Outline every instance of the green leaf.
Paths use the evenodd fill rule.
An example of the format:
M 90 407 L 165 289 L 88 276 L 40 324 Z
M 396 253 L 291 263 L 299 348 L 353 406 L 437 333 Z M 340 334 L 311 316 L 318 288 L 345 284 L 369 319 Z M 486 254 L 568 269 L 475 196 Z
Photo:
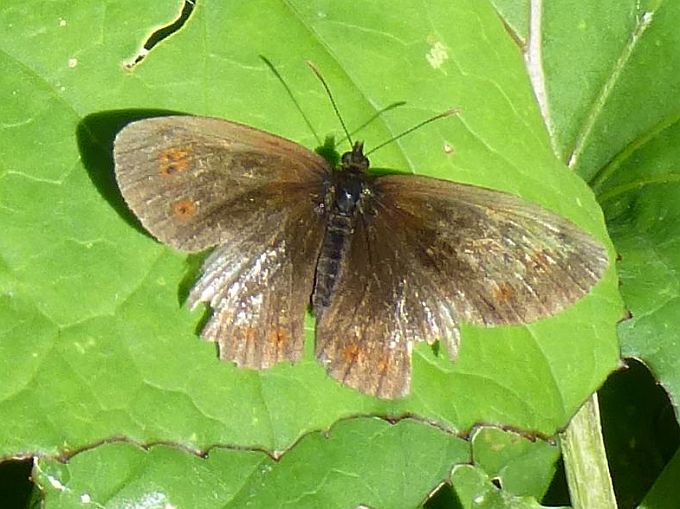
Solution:
M 559 448 L 544 441 L 520 436 L 513 432 L 482 426 L 474 431 L 470 439 L 473 464 L 455 467 L 451 479 L 453 491 L 447 486 L 442 488 L 426 505 L 427 509 L 458 507 L 496 507 L 501 508 L 524 507 L 539 507 L 538 501 L 544 496 L 551 481 L 559 455 Z
M 554 143 L 564 159 L 579 173 L 590 180 L 604 211 L 609 230 L 621 260 L 617 263 L 624 300 L 632 313 L 632 319 L 622 322 L 619 329 L 623 356 L 642 359 L 670 394 L 677 417 L 679 352 L 675 332 L 679 324 L 677 307 L 678 235 L 677 219 L 679 190 L 676 170 L 678 134 L 680 43 L 675 27 L 680 19 L 679 5 L 666 2 L 618 2 L 581 3 L 577 8 L 565 9 L 567 2 L 551 2 L 543 12 L 545 73 L 550 100 L 547 117 L 555 134 Z M 659 468 L 659 436 L 645 443 L 639 441 L 648 428 L 655 429 L 648 414 L 637 421 L 622 409 L 616 426 L 627 427 L 628 441 L 623 445 L 610 439 L 608 457 L 616 464 L 621 456 L 631 456 L 625 466 L 614 470 L 619 503 L 624 507 L 648 482 L 647 476 L 656 476 Z M 609 397 L 624 408 L 641 408 L 658 395 L 648 391 L 642 394 L 628 390 Z M 638 467 L 644 474 L 636 475 Z
M 603 107 L 598 111 L 588 146 L 601 144 L 603 136 L 608 140 L 606 150 L 602 149 L 595 159 L 604 165 L 598 169 L 594 188 L 603 207 L 610 233 L 621 258 L 618 267 L 621 279 L 621 291 L 633 317 L 620 325 L 622 355 L 642 359 L 670 394 L 677 416 L 680 397 L 680 348 L 675 331 L 680 327 L 680 281 L 677 276 L 680 266 L 680 174 L 677 169 L 680 135 L 680 39 L 675 28 L 680 20 L 680 4 L 650 2 L 637 13 L 635 29 L 628 42 L 625 66 L 607 85 L 610 89 Z
M 95 451 L 84 451 L 72 457 L 66 465 L 53 460 L 39 461 L 34 470 L 34 477 L 46 494 L 45 502 L 53 509 L 92 504 L 96 507 L 187 507 L 196 508 L 235 507 L 323 507 L 327 508 L 356 507 L 360 504 L 383 508 L 416 507 L 448 473 L 452 463 L 468 461 L 468 446 L 464 441 L 430 426 L 406 419 L 393 425 L 374 417 L 340 422 L 327 432 L 310 434 L 277 461 L 260 451 L 212 448 L 204 458 L 173 447 L 157 445 L 145 450 L 131 444 L 112 443 L 99 446 Z
M 459 498 L 462 509 L 539 509 L 544 507 L 535 498 L 527 496 L 521 497 L 513 495 L 497 488 L 483 471 L 467 464 L 454 468 L 451 481 L 456 487 L 456 492 Z
M 0 104 L 0 418 L 0 455 L 62 456 L 118 436 L 138 443 L 171 443 L 190 450 L 204 450 L 216 445 L 279 452 L 294 446 L 300 437 L 356 415 L 413 416 L 457 432 L 482 421 L 552 436 L 619 363 L 614 324 L 621 314 L 613 267 L 587 297 L 558 316 L 527 326 L 485 328 L 462 325 L 462 351 L 455 365 L 423 344 L 415 349 L 412 396 L 390 403 L 363 396 L 330 380 L 313 358 L 313 320 L 309 317 L 305 360 L 260 372 L 240 369 L 217 360 L 215 348 L 196 337 L 203 316 L 184 307 L 187 283 L 196 275 L 196 261 L 155 242 L 127 211 L 113 179 L 111 145 L 116 132 L 126 121 L 160 110 L 224 117 L 276 133 L 314 148 L 314 138 L 259 55 L 265 55 L 278 66 L 320 135 L 339 135 L 339 125 L 320 86 L 303 61 L 313 59 L 330 84 L 347 124 L 357 126 L 386 105 L 402 99 L 408 104 L 384 115 L 360 133 L 370 147 L 453 105 L 462 111 L 455 117 L 432 124 L 371 155 L 374 166 L 467 182 L 515 193 L 566 216 L 607 243 L 599 210 L 587 186 L 556 159 L 519 50 L 491 5 L 473 0 L 419 4 L 379 1 L 360 6 L 343 2 L 199 2 L 184 26 L 133 65 L 147 37 L 176 18 L 181 4 L 146 2 L 54 2 L 42 4 L 12 0 L 0 5 Z M 420 444 L 432 458 L 437 440 Z M 99 446 L 88 453 L 96 465 Z M 380 476 L 371 486 L 391 481 Z M 358 453 L 347 448 L 345 461 Z
M 607 0 L 600 2 L 581 2 L 577 8 L 569 8 L 571 2 L 548 2 L 542 15 L 545 34 L 542 48 L 545 64 L 546 90 L 550 98 L 548 126 L 555 133 L 554 142 L 562 158 L 588 181 L 624 146 L 638 134 L 641 120 L 648 121 L 649 109 L 630 114 L 635 109 L 631 101 L 645 101 L 647 109 L 652 105 L 650 100 L 654 95 L 661 110 L 665 110 L 663 99 L 664 79 L 658 75 L 653 94 L 649 94 L 648 75 L 644 75 L 644 86 L 640 66 L 652 62 L 645 53 L 652 49 L 655 34 L 650 33 L 658 24 L 655 1 L 617 0 Z M 659 65 L 655 73 L 665 73 Z M 666 11 L 674 9 L 666 4 Z
M 475 431 L 471 438 L 472 452 L 476 467 L 482 470 L 490 477 L 498 480 L 503 489 L 516 496 L 531 496 L 540 500 L 548 489 L 555 472 L 555 467 L 560 455 L 559 447 L 540 440 L 526 438 L 512 432 L 503 431 L 495 428 L 481 427 Z
M 676 453 L 659 477 L 657 481 L 639 506 L 639 509 L 670 508 L 677 504 L 677 481 L 680 476 L 680 453 Z

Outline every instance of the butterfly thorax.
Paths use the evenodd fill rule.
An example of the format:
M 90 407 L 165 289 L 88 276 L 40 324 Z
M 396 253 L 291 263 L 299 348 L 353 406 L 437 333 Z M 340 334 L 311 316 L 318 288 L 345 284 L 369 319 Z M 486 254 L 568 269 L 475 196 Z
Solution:
M 350 152 L 343 153 L 341 167 L 332 174 L 331 181 L 327 192 L 326 201 L 329 205 L 322 248 L 318 259 L 313 297 L 313 307 L 317 317 L 330 303 L 334 289 L 343 269 L 341 261 L 345 258 L 344 254 L 349 250 L 353 232 L 358 216 L 362 214 L 364 202 L 371 193 L 370 183 L 372 179 L 366 172 L 370 163 L 363 153 L 363 146 L 362 142 L 356 142 Z

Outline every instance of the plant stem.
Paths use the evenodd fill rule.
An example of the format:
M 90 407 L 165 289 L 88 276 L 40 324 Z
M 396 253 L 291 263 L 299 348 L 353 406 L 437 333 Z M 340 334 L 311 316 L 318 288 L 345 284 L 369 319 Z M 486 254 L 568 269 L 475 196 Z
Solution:
M 616 509 L 617 505 L 609 472 L 602 435 L 597 395 L 595 392 L 584 404 L 575 415 L 564 432 L 560 435 L 562 451 L 571 499 L 572 507 L 576 509 Z

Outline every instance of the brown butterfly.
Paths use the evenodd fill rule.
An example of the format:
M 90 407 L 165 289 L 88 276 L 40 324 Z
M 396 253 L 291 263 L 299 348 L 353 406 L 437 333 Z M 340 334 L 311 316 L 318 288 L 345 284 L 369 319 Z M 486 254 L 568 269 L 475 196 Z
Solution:
M 555 314 L 587 293 L 609 265 L 605 249 L 597 240 L 567 220 L 539 206 L 503 192 L 420 176 L 370 175 L 362 143 L 355 143 L 336 169 L 321 156 L 289 140 L 237 123 L 206 117 L 168 116 L 129 123 L 115 138 L 114 153 L 117 180 L 125 200 L 151 234 L 165 244 L 191 253 L 215 246 L 188 298 L 192 307 L 206 301 L 214 311 L 201 336 L 218 343 L 221 358 L 249 368 L 264 369 L 282 361 L 297 361 L 303 353 L 303 319 L 310 300 L 316 320 L 316 356 L 333 378 L 364 393 L 384 398 L 406 396 L 411 386 L 411 349 L 415 342 L 443 340 L 452 361 L 460 345 L 459 321 L 487 325 L 527 323 Z

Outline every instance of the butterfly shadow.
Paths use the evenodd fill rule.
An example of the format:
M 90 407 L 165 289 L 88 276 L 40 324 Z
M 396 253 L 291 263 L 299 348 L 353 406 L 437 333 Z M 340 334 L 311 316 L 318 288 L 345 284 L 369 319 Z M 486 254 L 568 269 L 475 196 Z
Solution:
M 126 204 L 117 184 L 114 171 L 113 148 L 115 137 L 121 129 L 131 122 L 148 118 L 172 115 L 187 115 L 183 112 L 155 109 L 124 109 L 99 112 L 86 116 L 77 126 L 77 141 L 81 159 L 91 181 L 99 193 L 125 222 L 142 234 L 153 238 Z M 191 254 L 187 257 L 185 273 L 178 287 L 178 304 L 182 305 L 186 303 L 193 282 L 196 278 L 202 264 L 208 252 Z M 198 326 L 200 328 L 209 318 L 207 311 Z
M 149 235 L 134 214 L 127 206 L 121 194 L 115 179 L 113 155 L 113 145 L 115 137 L 122 128 L 131 122 L 147 118 L 171 115 L 186 115 L 186 113 L 168 110 L 152 109 L 124 109 L 98 112 L 87 116 L 78 124 L 76 136 L 81 159 L 90 179 L 99 193 L 110 205 L 128 224 L 144 234 Z

